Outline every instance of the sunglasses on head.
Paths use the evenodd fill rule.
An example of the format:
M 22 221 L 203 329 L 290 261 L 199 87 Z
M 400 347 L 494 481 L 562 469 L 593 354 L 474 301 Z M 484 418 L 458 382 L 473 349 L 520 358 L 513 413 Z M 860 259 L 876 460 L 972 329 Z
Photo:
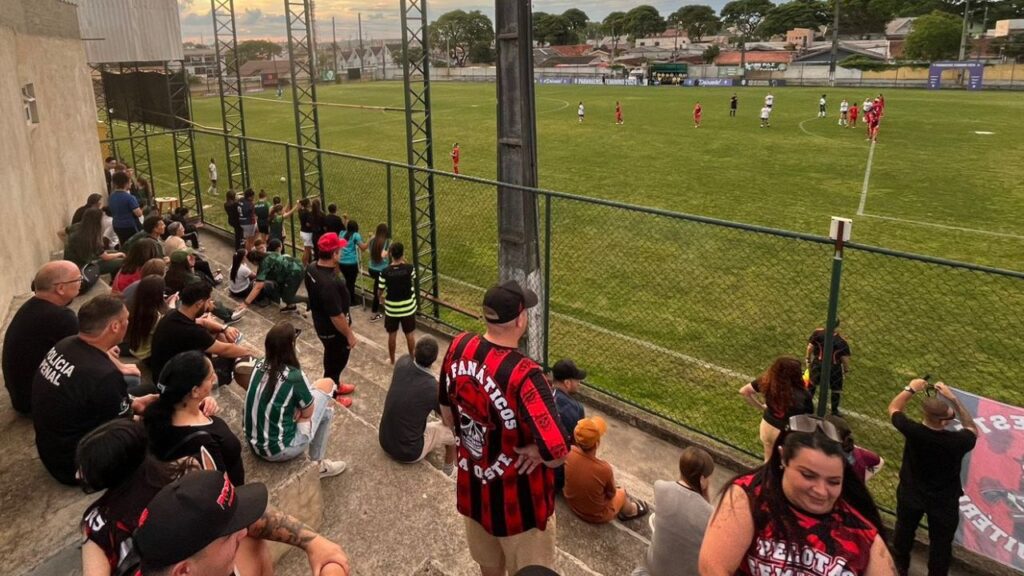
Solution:
M 819 430 L 828 438 L 836 442 L 842 442 L 840 434 L 834 425 L 830 422 L 815 416 L 805 414 L 790 417 L 788 424 L 788 430 L 794 432 L 809 433 L 813 433 Z

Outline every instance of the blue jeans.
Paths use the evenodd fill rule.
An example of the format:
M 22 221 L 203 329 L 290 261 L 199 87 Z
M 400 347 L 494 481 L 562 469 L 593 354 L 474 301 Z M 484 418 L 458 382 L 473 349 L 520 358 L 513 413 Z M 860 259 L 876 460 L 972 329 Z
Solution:
M 324 459 L 333 416 L 333 397 L 315 387 L 312 391 L 314 408 L 310 423 L 311 427 L 309 436 L 301 431 L 296 431 L 290 446 L 273 456 L 266 456 L 266 460 L 274 462 L 281 462 L 291 460 L 301 455 L 308 450 L 310 460 L 317 461 Z

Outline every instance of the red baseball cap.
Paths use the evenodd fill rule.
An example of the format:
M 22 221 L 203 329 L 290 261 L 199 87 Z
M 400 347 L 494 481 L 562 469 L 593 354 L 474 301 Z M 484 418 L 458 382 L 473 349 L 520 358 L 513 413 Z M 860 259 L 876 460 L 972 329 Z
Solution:
M 318 239 L 317 246 L 319 251 L 329 253 L 342 249 L 347 245 L 347 241 L 345 239 L 341 238 L 335 233 L 331 232 L 323 235 Z

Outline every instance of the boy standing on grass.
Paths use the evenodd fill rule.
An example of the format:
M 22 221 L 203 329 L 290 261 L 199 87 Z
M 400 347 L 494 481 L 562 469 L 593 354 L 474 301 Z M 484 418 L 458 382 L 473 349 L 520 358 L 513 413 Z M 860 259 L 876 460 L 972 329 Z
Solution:
M 771 108 L 767 104 L 762 107 L 760 114 L 760 128 L 770 127 L 770 118 Z

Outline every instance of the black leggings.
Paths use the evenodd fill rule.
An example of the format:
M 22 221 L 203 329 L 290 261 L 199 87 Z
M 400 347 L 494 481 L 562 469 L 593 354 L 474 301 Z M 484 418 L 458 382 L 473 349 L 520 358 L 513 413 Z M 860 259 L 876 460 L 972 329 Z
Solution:
M 372 313 L 377 314 L 380 310 L 380 299 L 379 295 L 381 271 L 373 270 L 372 268 L 368 271 L 374 282 L 373 288 Z
M 939 503 L 929 502 L 909 490 L 897 489 L 897 515 L 893 538 L 893 557 L 898 573 L 902 576 L 908 575 L 915 532 L 923 516 L 927 515 L 929 540 L 928 559 L 928 576 L 945 576 L 949 570 L 952 554 L 952 544 L 960 519 L 957 499 L 951 497 Z
M 349 294 L 350 305 L 354 306 L 356 295 L 356 284 L 359 274 L 359 264 L 340 264 L 340 270 L 345 280 Z

